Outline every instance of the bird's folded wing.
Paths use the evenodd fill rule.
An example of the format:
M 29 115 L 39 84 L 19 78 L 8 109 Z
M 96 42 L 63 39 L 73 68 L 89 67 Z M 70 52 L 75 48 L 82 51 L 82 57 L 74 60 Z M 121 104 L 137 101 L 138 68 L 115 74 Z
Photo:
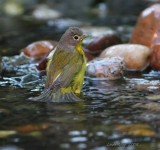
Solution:
M 61 72 L 63 72 L 64 67 L 68 64 L 69 64 L 70 60 L 72 59 L 73 55 L 71 55 L 66 51 L 60 49 L 56 49 L 56 50 L 54 54 L 50 60 L 49 61 L 47 67 L 47 75 L 46 88 L 50 86 L 57 78 Z
M 79 72 L 81 69 L 82 65 L 82 61 L 80 59 L 78 63 L 77 61 L 75 64 L 70 65 L 66 65 L 63 70 L 57 77 L 56 79 L 51 86 L 51 89 L 53 89 L 57 90 L 57 88 L 63 88 L 68 87 Z

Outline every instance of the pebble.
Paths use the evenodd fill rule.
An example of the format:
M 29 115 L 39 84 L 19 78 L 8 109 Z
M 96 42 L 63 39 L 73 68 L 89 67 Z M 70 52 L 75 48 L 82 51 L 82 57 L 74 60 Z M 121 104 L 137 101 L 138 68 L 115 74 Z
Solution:
M 100 55 L 100 58 L 116 57 L 120 57 L 123 58 L 126 66 L 126 70 L 133 71 L 141 71 L 147 68 L 149 64 L 149 58 L 151 54 L 151 52 L 150 48 L 147 47 L 142 45 L 136 44 L 121 44 L 117 45 L 109 47 L 103 51 Z

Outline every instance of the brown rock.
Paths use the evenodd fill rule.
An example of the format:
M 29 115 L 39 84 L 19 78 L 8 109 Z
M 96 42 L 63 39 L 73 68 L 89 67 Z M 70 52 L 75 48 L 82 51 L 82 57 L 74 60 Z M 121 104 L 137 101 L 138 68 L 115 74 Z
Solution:
M 155 69 L 159 70 L 160 68 L 160 44 L 158 45 L 154 45 L 152 48 L 152 52 L 150 62 L 150 66 Z
M 132 34 L 130 41 L 132 43 L 140 44 L 145 45 L 149 47 L 151 47 L 153 43 L 152 44 L 153 37 L 155 37 L 157 32 L 160 28 L 160 4 L 154 4 L 146 9 L 142 12 L 138 19 L 138 21 Z
M 39 59 L 43 57 L 44 55 L 49 53 L 50 51 L 56 47 L 57 43 L 56 41 L 39 41 L 32 43 L 27 46 L 26 48 L 22 49 L 22 53 L 27 56 L 35 59 Z
M 87 61 L 88 62 L 92 60 L 96 57 L 94 53 L 93 55 L 89 50 L 86 49 L 84 50 Z
M 92 52 L 96 52 L 99 53 L 106 48 L 110 46 L 115 45 L 121 43 L 120 39 L 115 35 L 111 34 L 113 35 L 106 34 L 105 35 L 101 35 L 94 38 L 86 45 L 86 48 Z
M 104 49 L 112 45 L 118 44 L 121 43 L 120 39 L 114 34 L 105 34 L 103 35 L 104 34 L 97 36 L 92 39 L 91 40 L 90 42 L 86 44 L 86 49 L 84 49 L 88 62 L 89 61 L 93 59 L 99 55 Z
M 39 71 L 42 71 L 46 69 L 47 63 L 48 61 L 47 56 L 49 55 L 44 56 L 38 63 L 37 66 L 36 66 Z
M 145 45 L 151 48 L 152 50 L 152 52 L 150 60 L 150 66 L 154 69 L 160 70 L 160 4 L 154 4 L 143 11 L 140 16 L 133 32 L 130 42 L 132 43 L 136 43 Z
M 142 45 L 136 44 L 120 44 L 118 45 L 117 45 L 109 47 L 102 52 L 99 57 L 102 58 L 114 57 L 118 57 L 118 56 L 123 58 L 126 66 L 126 69 L 129 70 L 136 71 L 143 70 L 148 66 L 149 62 L 149 58 L 151 54 L 151 50 L 147 47 Z

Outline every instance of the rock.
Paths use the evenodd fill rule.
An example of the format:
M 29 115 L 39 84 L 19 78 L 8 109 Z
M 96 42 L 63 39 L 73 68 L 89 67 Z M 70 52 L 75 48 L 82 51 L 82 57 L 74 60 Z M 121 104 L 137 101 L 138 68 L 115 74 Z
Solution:
M 103 34 L 105 35 L 101 35 L 94 38 L 86 45 L 86 48 L 92 52 L 96 52 L 99 53 L 106 48 L 113 45 L 120 44 L 121 42 L 121 40 L 114 34 Z
M 118 57 L 118 56 L 123 58 L 126 66 L 126 69 L 132 71 L 141 71 L 148 67 L 149 63 L 149 58 L 151 54 L 151 50 L 147 47 L 142 45 L 136 44 L 121 44 L 117 45 L 109 47 L 102 52 L 99 57 L 102 58 L 114 57 Z
M 132 34 L 130 41 L 132 43 L 140 44 L 145 45 L 149 47 L 151 47 L 153 45 L 152 42 L 153 38 L 156 37 L 157 32 L 160 28 L 160 4 L 156 4 L 147 8 L 143 11 L 142 12 L 138 19 L 137 23 Z
M 41 58 L 46 54 L 47 54 L 53 49 L 57 46 L 57 42 L 55 41 L 39 41 L 32 43 L 27 46 L 27 47 L 22 49 L 22 53 L 27 56 L 35 59 L 39 59 Z
M 40 72 L 41 74 L 42 72 L 42 76 L 44 74 L 45 76 L 46 73 L 46 69 L 49 58 L 50 60 L 54 54 L 55 50 L 54 48 L 52 51 L 47 54 L 38 62 L 36 68 L 37 66 L 37 68 Z
M 50 8 L 46 5 L 38 5 L 35 10 L 34 10 L 32 14 L 34 18 L 38 19 L 42 19 L 40 20 L 45 19 L 52 19 L 59 18 L 61 15 L 61 13 L 55 10 Z
M 139 17 L 138 21 L 133 32 L 130 42 L 132 43 L 136 43 L 145 45 L 151 48 L 152 50 L 152 52 L 150 60 L 150 66 L 154 69 L 160 70 L 160 31 L 160 4 L 154 4 L 143 11 Z M 142 35 L 144 36 L 141 36 Z
M 157 44 L 152 46 L 152 51 L 150 61 L 150 65 L 153 69 L 160 70 L 160 44 Z
M 49 55 L 45 55 L 37 64 L 37 66 L 36 66 L 39 71 L 45 71 L 47 66 L 48 59 L 47 56 Z
M 37 70 L 35 66 L 36 65 L 35 63 L 31 63 L 30 59 L 22 54 L 21 55 L 17 55 L 9 57 L 6 56 L 2 57 L 2 74 L 4 71 L 4 73 L 8 72 L 12 73 L 10 72 L 14 73 L 13 72 L 17 74 L 18 75 L 25 75 L 29 73 L 31 73 L 36 74 L 37 72 Z
M 150 60 L 150 66 L 154 69 L 160 70 L 160 33 L 158 30 L 154 35 L 152 39 L 152 44 L 151 42 L 152 45 L 151 46 L 152 52 Z
M 84 50 L 87 61 L 88 62 L 94 59 L 96 56 L 94 55 L 97 55 L 92 53 L 88 50 L 86 49 Z
M 99 55 L 102 51 L 103 50 L 108 47 L 112 45 L 118 44 L 122 42 L 121 41 L 113 30 L 109 28 L 103 27 L 96 27 L 88 26 L 86 27 L 82 27 L 83 32 L 88 35 L 89 35 L 90 38 L 88 38 L 85 40 L 84 41 L 84 47 L 85 47 L 84 49 L 86 56 L 88 58 L 88 62 L 89 61 L 93 59 Z
M 125 64 L 122 58 L 118 57 L 111 57 L 113 58 L 108 58 L 100 59 L 100 58 L 92 60 L 92 61 L 87 64 L 86 74 L 89 76 L 96 77 L 104 78 L 110 80 L 112 80 L 117 79 L 122 77 L 124 72 L 125 66 Z

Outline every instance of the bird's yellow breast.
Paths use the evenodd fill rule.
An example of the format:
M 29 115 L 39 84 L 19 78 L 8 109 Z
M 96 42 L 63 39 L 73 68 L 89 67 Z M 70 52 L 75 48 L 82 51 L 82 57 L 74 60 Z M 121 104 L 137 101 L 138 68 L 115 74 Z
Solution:
M 76 49 L 80 54 L 84 55 L 84 52 L 82 48 L 82 42 L 80 42 L 76 45 Z

